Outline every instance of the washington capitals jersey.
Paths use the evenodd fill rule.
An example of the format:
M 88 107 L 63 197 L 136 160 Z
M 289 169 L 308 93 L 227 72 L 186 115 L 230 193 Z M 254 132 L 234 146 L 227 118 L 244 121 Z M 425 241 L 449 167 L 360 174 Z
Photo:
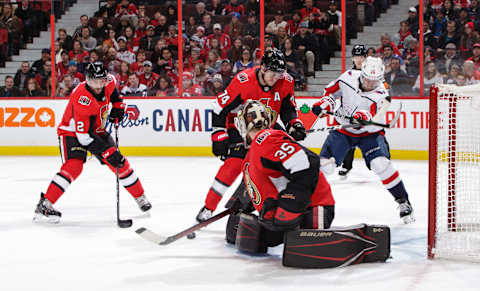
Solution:
M 372 116 L 375 116 L 379 109 L 389 104 L 390 98 L 387 86 L 384 82 L 380 82 L 378 87 L 372 91 L 366 92 L 362 91 L 360 84 L 360 79 L 361 71 L 357 70 L 348 70 L 342 74 L 325 88 L 324 96 L 330 96 L 335 100 L 336 108 L 336 112 L 335 120 L 340 124 L 349 124 L 350 122 L 349 118 L 344 118 L 352 116 L 357 110 L 365 110 L 370 112 Z M 377 132 L 383 132 L 382 128 L 375 126 L 366 126 L 359 128 L 351 128 L 339 130 L 342 133 L 353 136 L 362 136 Z M 384 116 L 383 119 L 376 119 L 380 122 L 384 122 Z
M 101 98 L 95 98 L 94 94 L 88 89 L 86 81 L 79 84 L 72 92 L 61 122 L 57 130 L 59 135 L 77 136 L 81 144 L 88 143 L 88 135 L 91 133 L 98 135 L 105 135 L 105 126 L 109 112 L 110 107 L 110 103 L 121 102 L 116 88 L 116 79 L 109 74 L 106 83 L 102 93 L 100 94 Z
M 254 206 L 260 213 L 263 206 L 264 201 L 269 198 L 277 200 L 280 192 L 284 191 L 284 195 L 291 195 L 292 203 L 301 203 L 305 202 L 305 206 L 319 206 L 332 205 L 335 203 L 332 195 L 330 186 L 320 169 L 318 155 L 303 147 L 295 141 L 285 132 L 281 130 L 265 129 L 258 133 L 252 142 L 246 157 L 243 162 L 242 170 L 245 184 Z
M 286 72 L 282 78 L 277 81 L 273 87 L 262 87 L 258 81 L 259 67 L 254 67 L 242 71 L 235 76 L 225 91 L 218 95 L 214 105 L 213 124 L 214 128 L 229 128 L 233 127 L 233 119 L 240 106 L 250 99 L 261 101 L 266 107 L 272 117 L 272 125 L 276 122 L 279 116 L 285 126 L 293 119 L 297 117 L 294 93 L 294 79 Z

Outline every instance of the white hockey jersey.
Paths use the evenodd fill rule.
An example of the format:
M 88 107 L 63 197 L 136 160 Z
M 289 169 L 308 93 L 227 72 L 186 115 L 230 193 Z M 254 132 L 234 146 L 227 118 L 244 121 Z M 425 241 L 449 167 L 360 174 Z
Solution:
M 385 123 L 385 117 L 375 117 L 376 113 L 384 106 L 388 106 L 390 102 L 389 92 L 387 86 L 384 82 L 380 82 L 380 84 L 376 89 L 369 92 L 363 92 L 360 88 L 360 70 L 348 70 L 342 74 L 335 80 L 328 84 L 324 92 L 324 96 L 331 96 L 335 101 L 335 120 L 340 124 L 349 124 L 351 121 L 343 116 L 351 117 L 357 110 L 365 110 L 370 112 L 377 122 Z M 383 128 L 376 126 L 365 126 L 360 128 L 350 128 L 338 130 L 343 133 L 352 136 L 365 136 L 370 134 L 379 132 L 383 133 Z

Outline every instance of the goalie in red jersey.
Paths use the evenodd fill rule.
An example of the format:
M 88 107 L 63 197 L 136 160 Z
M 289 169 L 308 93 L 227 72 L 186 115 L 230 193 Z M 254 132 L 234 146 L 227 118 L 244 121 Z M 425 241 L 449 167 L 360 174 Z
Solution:
M 119 151 L 112 138 L 105 128 L 107 119 L 113 123 L 117 123 L 123 119 L 125 106 L 116 89 L 115 78 L 109 75 L 101 62 L 87 64 L 87 80 L 79 84 L 72 92 L 61 122 L 57 130 L 62 160 L 63 164 L 60 170 L 53 178 L 46 193 L 42 193 L 35 211 L 35 221 L 45 220 L 52 223 L 58 223 L 62 214 L 52 206 L 59 199 L 69 186 L 81 174 L 87 155 L 87 150 L 98 158 L 101 163 L 107 165 L 115 174 L 117 167 L 120 181 L 125 188 L 134 198 L 142 211 L 147 211 L 151 208 L 151 204 L 146 198 L 142 184 L 131 167 L 128 161 Z M 111 102 L 112 108 L 109 112 Z
M 233 123 L 233 119 L 238 108 L 249 99 L 258 100 L 263 103 L 272 116 L 272 125 L 276 128 L 283 128 L 275 122 L 280 118 L 287 132 L 296 140 L 303 140 L 306 136 L 305 129 L 302 122 L 297 117 L 296 106 L 294 96 L 294 80 L 286 71 L 286 63 L 283 53 L 276 49 L 268 49 L 262 57 L 261 66 L 244 70 L 237 74 L 223 93 L 219 94 L 215 103 L 212 121 L 214 129 L 212 135 L 212 150 L 215 155 L 221 157 L 224 162 L 217 173 L 205 201 L 205 206 L 201 208 L 196 218 L 200 222 L 204 221 L 210 217 L 225 193 L 241 172 L 241 164 L 246 152 L 242 139 Z
M 283 242 L 283 232 L 295 229 L 299 227 L 305 229 L 326 229 L 330 227 L 334 217 L 334 201 L 330 186 L 320 169 L 320 161 L 319 156 L 298 143 L 284 131 L 272 129 L 270 115 L 261 103 L 250 99 L 238 114 L 235 123 L 249 150 L 242 164 L 243 177 L 246 188 L 254 207 L 258 212 L 260 216 L 249 215 L 251 223 L 245 222 L 251 228 L 262 228 L 263 236 L 258 238 L 264 246 L 274 246 Z M 227 228 L 227 242 L 234 243 L 237 238 L 235 226 L 239 219 L 238 214 L 231 214 Z

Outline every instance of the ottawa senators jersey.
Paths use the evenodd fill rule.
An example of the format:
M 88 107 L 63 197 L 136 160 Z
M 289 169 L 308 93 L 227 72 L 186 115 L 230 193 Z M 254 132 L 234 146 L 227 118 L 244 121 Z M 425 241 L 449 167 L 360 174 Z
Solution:
M 79 84 L 70 95 L 70 99 L 66 108 L 61 122 L 57 130 L 59 136 L 63 135 L 74 136 L 84 135 L 92 133 L 99 135 L 105 135 L 105 125 L 109 112 L 110 103 L 122 102 L 116 89 L 116 80 L 112 75 L 108 75 L 106 83 L 102 93 L 96 99 L 92 90 L 88 88 L 86 81 Z M 80 138 L 79 141 L 83 144 Z
M 255 208 L 260 214 L 264 201 L 269 198 L 277 200 L 280 192 L 285 193 L 282 195 L 289 195 L 293 205 L 298 205 L 305 202 L 305 206 L 319 206 L 334 205 L 334 201 L 329 184 L 320 170 L 320 164 L 318 155 L 303 147 L 292 139 L 285 131 L 270 129 L 266 129 L 259 132 L 253 140 L 246 157 L 243 162 L 242 169 L 246 187 Z
M 239 72 L 232 80 L 224 92 L 220 93 L 214 103 L 213 126 L 216 128 L 230 128 L 234 127 L 233 122 L 234 115 L 238 110 L 240 105 L 244 104 L 248 99 L 261 101 L 271 113 L 273 124 L 277 121 L 279 115 L 284 125 L 286 125 L 293 119 L 297 118 L 296 107 L 294 95 L 294 79 L 287 73 L 279 80 L 275 84 L 271 89 L 269 86 L 262 87 L 258 81 L 259 67 L 254 67 Z

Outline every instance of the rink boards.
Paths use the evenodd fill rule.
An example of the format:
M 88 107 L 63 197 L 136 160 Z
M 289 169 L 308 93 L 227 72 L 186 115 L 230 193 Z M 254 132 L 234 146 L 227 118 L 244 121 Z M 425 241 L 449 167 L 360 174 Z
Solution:
M 121 151 L 128 155 L 147 156 L 204 156 L 211 155 L 211 145 L 210 136 L 212 129 L 211 111 L 214 99 L 209 97 L 191 98 L 130 98 L 126 99 L 128 117 L 122 122 L 119 133 Z M 16 98 L 16 99 L 0 99 L 0 155 L 55 155 L 59 154 L 56 129 L 62 117 L 68 100 L 47 98 L 37 99 Z M 409 99 L 407 100 L 393 100 L 391 109 L 385 116 L 386 121 L 392 120 L 399 101 L 403 102 L 403 108 L 396 128 L 388 130 L 386 135 L 392 151 L 392 157 L 398 159 L 428 159 L 428 99 Z M 303 121 L 307 129 L 333 125 L 333 118 L 317 119 L 309 109 L 316 99 L 296 97 L 299 116 Z M 328 133 L 324 132 L 316 132 L 310 134 L 302 143 L 318 153 L 321 146 Z M 105 125 L 108 131 L 112 130 L 112 125 L 107 121 Z

